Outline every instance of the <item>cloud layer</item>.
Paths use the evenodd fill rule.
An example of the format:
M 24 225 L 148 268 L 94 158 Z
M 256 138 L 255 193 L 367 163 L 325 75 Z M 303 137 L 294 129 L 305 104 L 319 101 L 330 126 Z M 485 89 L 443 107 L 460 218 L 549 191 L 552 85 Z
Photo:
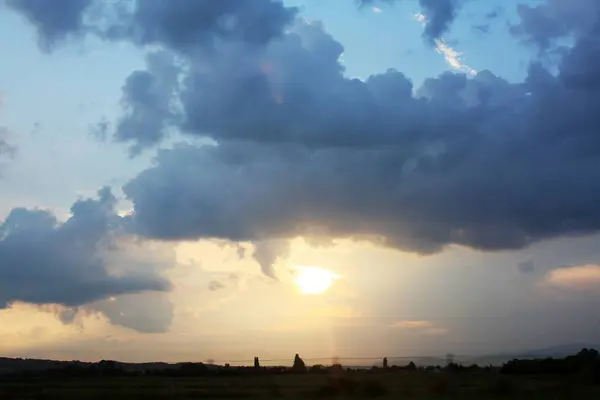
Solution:
M 565 50 L 554 72 L 534 61 L 524 82 L 511 83 L 486 70 L 473 77 L 450 72 L 427 80 L 417 89 L 402 73 L 392 69 L 363 80 L 346 78 L 339 58 L 344 49 L 320 24 L 293 21 L 298 11 L 271 0 L 235 1 L 179 1 L 173 2 L 140 2 L 131 9 L 118 9 L 98 31 L 107 39 L 161 47 L 147 56 L 147 70 L 133 71 L 123 86 L 123 114 L 115 132 L 115 140 L 131 143 L 135 152 L 159 144 L 173 129 L 214 141 L 210 146 L 184 144 L 159 152 L 154 165 L 130 181 L 123 190 L 136 207 L 126 226 L 135 234 L 162 240 L 217 238 L 244 241 L 284 239 L 296 236 L 366 238 L 395 248 L 422 253 L 436 252 L 453 243 L 484 250 L 517 249 L 549 238 L 593 233 L 600 229 L 598 140 L 600 95 L 598 59 L 600 33 L 594 12 L 597 2 L 578 0 L 575 12 L 556 12 L 559 3 L 551 0 L 538 7 L 520 7 L 521 23 L 512 29 L 543 47 L 557 38 L 574 33 L 574 45 Z M 447 30 L 461 2 L 420 0 L 427 17 L 425 36 L 435 38 Z M 57 25 L 31 9 L 36 2 L 14 2 L 13 7 L 32 18 L 41 36 L 76 30 L 80 17 Z M 547 24 L 560 26 L 560 30 L 544 29 Z

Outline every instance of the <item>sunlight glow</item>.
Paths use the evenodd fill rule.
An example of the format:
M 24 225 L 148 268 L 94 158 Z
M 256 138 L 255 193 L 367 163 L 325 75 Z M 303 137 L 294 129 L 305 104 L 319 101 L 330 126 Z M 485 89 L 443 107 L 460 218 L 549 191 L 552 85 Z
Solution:
M 295 284 L 302 293 L 307 294 L 319 294 L 324 292 L 329 289 L 338 276 L 332 272 L 324 269 L 313 267 L 297 267 L 297 276 L 295 280 Z

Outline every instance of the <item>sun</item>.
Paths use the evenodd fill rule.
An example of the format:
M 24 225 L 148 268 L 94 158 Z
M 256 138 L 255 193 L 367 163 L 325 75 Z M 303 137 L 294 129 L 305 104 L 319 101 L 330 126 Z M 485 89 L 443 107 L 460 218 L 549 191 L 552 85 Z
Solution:
M 329 289 L 338 276 L 332 272 L 325 269 L 314 267 L 298 267 L 295 282 L 296 285 L 300 291 L 305 294 L 319 294 L 324 292 Z

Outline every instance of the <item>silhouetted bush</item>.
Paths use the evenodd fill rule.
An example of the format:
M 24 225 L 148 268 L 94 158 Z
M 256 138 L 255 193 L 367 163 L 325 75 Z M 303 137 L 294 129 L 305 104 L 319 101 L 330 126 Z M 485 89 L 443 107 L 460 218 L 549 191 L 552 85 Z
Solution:
M 593 376 L 595 371 L 600 368 L 600 354 L 595 349 L 584 349 L 577 354 L 563 358 L 525 359 L 514 359 L 504 364 L 500 370 L 500 374 L 506 374 L 525 375 L 532 374 L 573 375 L 585 373 L 587 371 L 588 375 Z

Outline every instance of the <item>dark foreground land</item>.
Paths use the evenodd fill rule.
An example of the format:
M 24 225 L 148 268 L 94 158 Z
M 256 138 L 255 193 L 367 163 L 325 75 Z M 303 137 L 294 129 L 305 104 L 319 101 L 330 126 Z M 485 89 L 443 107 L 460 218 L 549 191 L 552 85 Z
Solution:
M 338 364 L 330 367 L 315 366 L 307 368 L 297 355 L 293 367 L 260 368 L 257 359 L 255 368 L 206 365 L 201 363 L 126 365 L 107 360 L 97 363 L 65 363 L 37 360 L 1 359 L 0 366 L 4 365 L 4 372 L 0 374 L 0 400 L 17 399 L 97 399 L 120 400 L 146 399 L 356 399 L 374 398 L 389 399 L 600 399 L 600 355 L 597 351 L 585 349 L 575 355 L 558 359 L 547 358 L 543 359 L 513 360 L 500 367 L 463 366 L 452 363 L 443 368 L 435 367 L 419 368 L 412 363 L 404 367 L 361 369 L 347 369 Z
M 600 387 L 581 383 L 576 380 L 529 376 L 509 377 L 492 374 L 473 373 L 469 374 L 432 374 L 424 372 L 370 375 L 359 373 L 337 377 L 313 375 L 287 375 L 252 377 L 248 376 L 211 378 L 207 377 L 151 377 L 147 376 L 127 377 L 37 378 L 30 380 L 13 380 L 0 382 L 0 399 L 106 399 L 110 400 L 127 399 L 197 399 L 274 398 L 301 399 L 324 398 L 439 399 L 600 399 Z

